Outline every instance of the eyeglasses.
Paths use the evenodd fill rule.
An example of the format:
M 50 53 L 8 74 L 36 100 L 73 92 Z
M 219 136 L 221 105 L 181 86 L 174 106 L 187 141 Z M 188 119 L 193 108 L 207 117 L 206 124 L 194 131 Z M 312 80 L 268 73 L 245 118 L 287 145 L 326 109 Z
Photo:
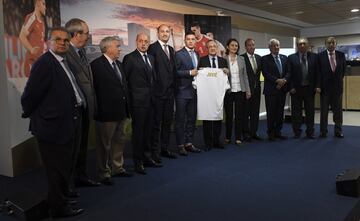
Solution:
M 70 40 L 69 42 L 69 39 L 65 38 L 66 39 L 60 38 L 54 38 L 50 40 L 57 42 L 55 43 L 59 44 L 64 42 L 65 44 L 69 44 Z
M 89 36 L 89 31 L 87 32 L 82 32 L 81 34 L 88 36 Z

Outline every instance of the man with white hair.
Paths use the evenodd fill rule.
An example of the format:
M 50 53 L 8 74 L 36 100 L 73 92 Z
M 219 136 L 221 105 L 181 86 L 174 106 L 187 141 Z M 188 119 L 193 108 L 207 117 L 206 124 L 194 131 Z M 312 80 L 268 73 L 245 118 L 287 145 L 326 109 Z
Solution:
M 270 39 L 269 44 L 270 53 L 262 58 L 262 70 L 264 78 L 264 87 L 263 94 L 265 95 L 265 99 L 267 118 L 267 127 L 268 139 L 273 142 L 276 138 L 281 139 L 286 139 L 287 137 L 281 134 L 281 131 L 283 123 L 283 118 L 286 95 L 288 91 L 288 84 L 290 77 L 289 73 L 287 68 L 288 62 L 287 56 L 279 54 L 280 48 L 280 44 L 279 40 L 275 39 Z

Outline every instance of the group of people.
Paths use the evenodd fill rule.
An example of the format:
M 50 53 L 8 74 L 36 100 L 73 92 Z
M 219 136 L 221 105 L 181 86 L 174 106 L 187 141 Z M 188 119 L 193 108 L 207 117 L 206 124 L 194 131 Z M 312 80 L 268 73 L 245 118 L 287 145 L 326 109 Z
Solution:
M 210 68 L 211 73 L 207 73 L 214 83 L 218 79 L 224 82 L 220 89 L 215 87 L 208 90 L 220 91 L 217 108 L 222 111 L 224 105 L 226 130 L 225 143 L 231 142 L 233 124 L 235 118 L 235 144 L 240 145 L 243 141 L 262 140 L 257 131 L 258 127 L 261 89 L 260 76 L 261 71 L 265 78 L 264 92 L 266 104 L 269 140 L 285 139 L 281 132 L 286 92 L 290 91 L 292 96 L 293 126 L 295 136 L 300 137 L 302 101 L 305 105 L 307 132 L 308 138 L 314 138 L 314 94 L 321 91 L 321 136 L 325 137 L 327 133 L 327 115 L 329 104 L 334 112 L 335 132 L 336 137 L 343 137 L 341 130 L 342 117 L 341 107 L 342 82 L 345 65 L 344 54 L 335 50 L 336 41 L 333 37 L 326 40 L 327 51 L 317 55 L 307 51 L 308 43 L 304 37 L 298 40 L 298 52 L 288 57 L 279 54 L 280 44 L 278 40 L 272 39 L 269 44 L 271 54 L 261 57 L 255 54 L 255 41 L 249 38 L 245 42 L 246 53 L 238 55 L 240 44 L 235 38 L 227 41 L 225 57 L 218 56 L 218 43 L 202 35 L 197 25 L 192 26 L 191 31 L 185 33 L 184 46 L 181 50 L 175 52 L 169 44 L 171 29 L 166 25 L 160 25 L 157 30 L 158 40 L 151 44 L 148 34 L 139 33 L 136 38 L 136 49 L 124 57 L 123 62 L 118 61 L 121 51 L 120 38 L 113 36 L 106 37 L 100 41 L 101 56 L 89 63 L 84 46 L 89 38 L 89 28 L 86 22 L 77 18 L 68 21 L 64 27 L 55 27 L 50 31 L 48 42 L 49 50 L 36 60 L 31 69 L 30 75 L 22 96 L 23 117 L 30 118 L 30 130 L 38 141 L 39 149 L 48 176 L 48 200 L 51 216 L 56 217 L 72 216 L 82 213 L 82 209 L 73 207 L 76 202 L 73 198 L 80 196 L 73 188 L 87 186 L 114 185 L 113 177 L 130 177 L 134 175 L 124 168 L 125 133 L 124 124 L 129 117 L 132 121 L 132 149 L 134 164 L 134 171 L 139 174 L 147 174 L 146 167 L 163 167 L 162 157 L 173 159 L 177 158 L 177 154 L 172 151 L 169 144 L 173 117 L 175 112 L 175 131 L 178 154 L 185 156 L 189 154 L 203 152 L 193 142 L 199 105 L 206 110 L 207 104 L 202 100 L 198 100 L 197 90 L 194 86 L 194 81 L 200 81 L 203 69 Z M 208 151 L 212 148 L 224 148 L 223 143 L 220 139 L 222 120 L 222 116 L 215 119 L 203 119 L 204 150 Z M 90 179 L 86 172 L 87 146 L 90 121 L 95 119 L 98 181 Z

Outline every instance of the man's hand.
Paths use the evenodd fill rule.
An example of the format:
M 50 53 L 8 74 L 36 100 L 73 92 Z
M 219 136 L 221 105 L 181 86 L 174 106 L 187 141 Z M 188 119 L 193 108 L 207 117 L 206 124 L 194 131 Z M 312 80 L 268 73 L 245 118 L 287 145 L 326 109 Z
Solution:
M 195 69 L 191 70 L 191 76 L 197 76 L 198 75 L 198 71 L 195 67 Z
M 250 99 L 251 97 L 251 92 L 246 92 L 246 99 Z
M 224 74 L 229 75 L 230 72 L 228 68 L 224 68 L 222 69 L 224 73 Z
M 291 95 L 292 94 L 295 94 L 296 92 L 296 88 L 295 90 L 294 88 L 290 90 Z

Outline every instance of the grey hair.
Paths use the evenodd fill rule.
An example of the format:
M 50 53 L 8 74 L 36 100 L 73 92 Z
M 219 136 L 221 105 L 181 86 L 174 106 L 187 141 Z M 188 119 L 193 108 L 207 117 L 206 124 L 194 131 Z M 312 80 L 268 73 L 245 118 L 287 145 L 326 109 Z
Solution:
M 274 44 L 276 44 L 280 45 L 280 41 L 277 39 L 273 38 L 269 40 L 269 48 Z
M 100 49 L 102 53 L 106 53 L 108 47 L 112 41 L 120 41 L 119 37 L 117 36 L 110 36 L 103 38 L 100 42 L 99 47 L 100 45 Z
M 71 37 L 73 37 L 75 33 L 82 33 L 83 31 L 83 29 L 82 24 L 86 22 L 78 18 L 74 18 L 72 19 L 67 22 L 66 21 L 65 27 L 68 31 L 70 33 Z

